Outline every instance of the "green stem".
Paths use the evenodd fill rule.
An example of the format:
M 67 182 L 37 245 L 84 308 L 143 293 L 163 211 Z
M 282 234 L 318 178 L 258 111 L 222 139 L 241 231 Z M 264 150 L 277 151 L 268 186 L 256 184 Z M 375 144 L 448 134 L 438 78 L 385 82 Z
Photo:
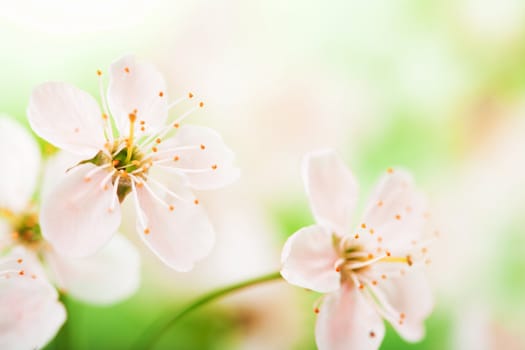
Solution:
M 278 271 L 270 274 L 255 278 L 216 290 L 202 296 L 174 315 L 159 319 L 152 324 L 149 328 L 139 339 L 135 344 L 134 349 L 140 350 L 145 349 L 150 349 L 154 347 L 156 342 L 162 337 L 164 333 L 182 318 L 196 309 L 210 302 L 229 294 L 251 286 L 280 279 L 282 277 Z

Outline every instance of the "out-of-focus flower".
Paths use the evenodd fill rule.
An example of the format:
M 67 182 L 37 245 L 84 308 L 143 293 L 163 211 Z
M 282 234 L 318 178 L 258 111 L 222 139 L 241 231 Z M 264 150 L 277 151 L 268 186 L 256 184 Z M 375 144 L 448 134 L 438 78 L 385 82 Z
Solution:
M 357 184 L 351 173 L 334 151 L 321 151 L 307 155 L 305 159 L 303 173 L 306 189 L 317 224 L 301 229 L 288 239 L 282 253 L 282 275 L 289 283 L 327 294 L 321 306 L 314 310 L 319 314 L 316 325 L 316 340 L 320 349 L 374 349 L 379 347 L 385 331 L 381 317 L 389 321 L 402 337 L 409 341 L 417 341 L 424 336 L 423 320 L 432 312 L 433 299 L 422 268 L 426 260 L 428 241 L 423 240 L 424 227 L 427 220 L 426 205 L 423 197 L 416 189 L 410 176 L 404 171 L 389 169 L 369 201 L 363 219 L 354 232 L 350 234 L 351 214 L 357 202 Z
M 49 267 L 51 277 L 59 287 L 78 299 L 92 303 L 105 304 L 121 300 L 131 295 L 138 288 L 140 274 L 139 267 L 140 263 L 137 251 L 124 237 L 118 235 L 101 251 L 89 258 L 71 258 L 62 256 L 45 241 L 42 235 L 36 208 L 31 204 L 31 197 L 35 190 L 41 161 L 38 147 L 30 135 L 18 124 L 7 118 L 0 118 L 0 156 L 4 161 L 5 168 L 3 174 L 5 181 L 18 191 L 18 197 L 7 188 L 0 191 L 0 223 L 2 223 L 0 233 L 0 249 L 6 250 L 19 246 L 25 247 L 36 258 L 41 258 Z M 55 157 L 46 169 L 47 175 L 54 174 L 56 178 L 61 175 L 54 164 L 58 161 Z M 42 192 L 52 192 L 53 183 L 48 183 Z
M 79 257 L 91 255 L 105 245 L 121 222 L 120 204 L 129 193 L 133 194 L 137 218 L 137 228 L 143 240 L 165 264 L 179 271 L 189 271 L 195 262 L 208 254 L 213 246 L 214 235 L 205 213 L 189 189 L 205 190 L 221 187 L 235 180 L 240 172 L 232 166 L 234 156 L 216 132 L 208 128 L 193 126 L 180 126 L 181 122 L 204 103 L 200 102 L 175 120 L 167 123 L 169 109 L 186 100 L 192 100 L 193 93 L 168 104 L 164 79 L 152 65 L 136 62 L 133 56 L 126 56 L 111 64 L 107 100 L 100 80 L 103 113 L 94 99 L 85 92 L 65 83 L 49 82 L 37 87 L 32 94 L 28 110 L 30 125 L 39 135 L 58 147 L 77 155 L 80 161 L 58 185 L 43 200 L 41 219 L 43 234 L 57 250 L 67 255 Z M 160 169 L 171 173 L 169 181 L 159 181 L 154 178 Z
M 66 319 L 65 309 L 58 299 L 58 293 L 46 279 L 41 268 L 32 255 L 22 248 L 16 248 L 9 255 L 0 259 L 0 312 L 2 316 L 0 320 L 0 348 L 9 350 L 18 349 L 24 350 L 40 348 L 46 345 L 55 335 Z

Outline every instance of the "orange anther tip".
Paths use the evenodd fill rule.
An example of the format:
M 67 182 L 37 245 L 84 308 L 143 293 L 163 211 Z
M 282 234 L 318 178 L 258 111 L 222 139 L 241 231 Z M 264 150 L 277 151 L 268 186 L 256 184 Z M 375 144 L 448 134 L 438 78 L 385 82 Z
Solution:
M 366 228 L 366 224 L 364 223 L 362 223 L 361 226 L 361 228 L 365 229 Z
M 384 275 L 381 275 L 382 280 L 383 279 L 386 279 L 387 277 L 387 276 L 383 274 Z
M 172 211 L 174 210 L 174 206 L 173 205 L 169 205 L 169 210 Z
M 369 230 L 370 234 L 374 234 L 375 230 L 374 232 L 374 229 L 371 229 Z
M 205 148 L 206 148 L 204 144 L 201 144 L 200 147 L 201 150 L 205 150 Z
M 359 238 L 359 234 L 355 234 L 354 238 L 357 239 Z
M 154 141 L 158 144 L 160 144 L 162 140 L 159 138 L 158 138 Z
M 173 127 L 174 125 L 174 128 L 179 128 L 180 124 L 178 123 L 174 123 Z
M 98 76 L 101 76 L 102 75 L 102 71 L 101 70 L 97 70 L 97 72 L 96 72 Z
M 200 102 L 199 104 L 199 108 L 200 106 L 201 108 L 204 106 L 204 102 Z
M 143 125 L 140 129 L 141 131 L 145 131 L 145 127 Z
M 397 214 L 395 217 L 396 220 L 401 220 L 401 215 Z
M 150 233 L 150 229 L 149 228 L 145 228 L 147 229 L 144 229 L 144 234 L 149 234 Z
M 84 182 L 90 182 L 91 180 L 91 178 L 87 177 L 85 177 L 84 180 Z
M 188 96 L 190 99 L 194 97 L 193 93 L 189 92 Z
M 314 313 L 317 314 L 320 312 L 319 308 L 314 308 Z
M 392 168 L 388 168 L 387 171 L 390 175 L 391 174 L 394 172 L 394 169 Z
M 340 267 L 336 267 L 335 270 L 336 272 L 340 272 L 341 271 Z
M 124 70 L 126 73 L 130 73 L 130 71 L 129 67 L 125 67 Z
M 152 151 L 155 152 L 159 151 L 158 150 L 158 148 L 154 146 L 153 148 L 152 146 Z
M 379 283 L 375 280 L 373 280 L 372 283 L 373 285 L 377 285 Z
M 375 332 L 371 331 L 370 330 L 369 336 L 372 338 L 376 337 L 375 336 Z
M 382 200 L 380 200 L 379 202 L 378 200 L 377 206 L 380 207 L 384 205 L 382 204 L 384 204 Z
M 20 270 L 19 272 L 19 276 L 20 274 L 21 276 L 25 274 L 25 271 L 24 270 Z
M 173 159 L 174 161 L 178 161 L 180 159 L 179 156 L 175 156 Z
M 199 204 L 199 200 L 197 199 L 195 199 L 194 202 L 195 205 L 198 205 Z
M 368 253 L 368 259 L 373 259 L 374 257 L 374 255 L 370 253 L 369 255 Z
M 32 280 L 33 279 L 36 279 L 37 277 L 37 276 L 33 274 L 34 275 L 31 275 Z
M 364 289 L 364 285 L 362 284 L 360 284 L 359 287 L 359 289 Z
M 161 90 L 159 93 L 159 97 L 163 97 L 164 95 L 164 94 Z

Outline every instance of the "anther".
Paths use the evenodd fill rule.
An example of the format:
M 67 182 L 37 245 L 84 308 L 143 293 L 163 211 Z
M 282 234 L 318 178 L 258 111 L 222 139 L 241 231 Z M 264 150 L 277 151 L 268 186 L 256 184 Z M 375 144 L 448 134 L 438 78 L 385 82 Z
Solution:
M 23 259 L 20 258 L 16 261 L 20 264 L 23 262 Z
M 34 274 L 32 275 L 31 276 L 32 279 L 36 279 L 38 277 Z
M 143 126 L 141 126 L 140 129 L 141 131 L 145 131 L 145 127 Z
M 383 239 L 382 237 L 378 237 L 377 239 L 378 243 L 380 243 L 384 240 Z
M 163 97 L 164 95 L 164 94 L 161 90 L 159 93 L 159 97 Z
M 391 256 L 391 252 L 390 251 L 386 251 L 386 254 L 389 258 Z
M 409 255 L 406 256 L 407 263 L 410 267 L 411 266 L 413 265 L 413 261 L 411 256 Z
M 318 307 L 315 307 L 317 308 L 313 308 L 315 309 L 313 310 L 315 314 L 319 314 L 320 311 Z
M 377 205 L 378 207 L 382 207 L 384 203 L 381 199 L 380 201 L 378 201 Z
M 154 146 L 153 148 L 152 146 L 152 151 L 155 152 L 159 151 L 158 150 L 158 148 Z
M 194 202 L 195 205 L 198 205 L 199 204 L 199 200 L 197 199 L 195 199 Z
M 178 123 L 174 123 L 173 126 L 175 128 L 179 128 L 180 124 Z
M 366 229 L 366 225 L 367 224 L 363 223 L 361 224 L 361 228 Z
M 394 169 L 392 168 L 388 168 L 387 171 L 390 175 L 391 174 L 394 172 Z
M 375 231 L 373 230 L 375 229 L 370 229 L 369 232 L 372 236 L 373 235 Z
M 406 317 L 405 313 L 401 313 L 400 316 L 401 319 L 404 319 Z
M 373 338 L 375 337 L 375 332 L 371 331 L 370 330 L 369 335 L 372 339 Z
M 378 283 L 376 280 L 373 280 L 372 283 L 375 287 Z
M 200 108 L 204 107 L 204 102 L 200 102 L 199 105 Z
M 358 288 L 361 290 L 365 289 L 364 288 L 364 284 L 360 283 Z
M 373 259 L 374 257 L 374 255 L 370 253 L 368 255 L 368 259 Z
M 356 239 L 360 238 L 359 237 L 359 234 L 356 233 L 354 237 Z
M 154 141 L 158 144 L 160 144 L 162 140 L 159 138 L 158 138 Z
M 97 72 L 96 72 L 98 76 L 101 76 L 102 75 L 102 71 L 101 70 L 97 70 Z
M 145 123 L 144 119 L 143 121 L 142 119 L 139 123 L 140 125 L 144 125 Z
M 174 210 L 174 206 L 173 205 L 169 205 L 169 210 L 172 211 Z
M 193 93 L 189 92 L 188 94 L 188 98 L 190 99 L 194 97 Z
M 396 216 L 395 214 L 395 219 L 397 220 L 401 220 L 401 215 L 397 214 Z
M 215 164 L 210 167 L 214 170 L 218 169 L 217 168 L 217 165 Z
M 80 131 L 79 128 L 75 128 L 74 131 L 76 133 L 78 133 Z
M 388 277 L 384 274 L 382 274 L 381 277 L 382 279 L 386 279 Z
M 205 148 L 206 148 L 204 144 L 201 144 L 200 147 L 201 150 L 205 150 Z
M 180 159 L 179 156 L 174 156 L 173 161 L 178 161 Z
M 150 233 L 150 229 L 149 228 L 145 228 L 144 230 L 144 234 L 149 234 Z
M 124 70 L 126 73 L 130 73 L 130 71 L 129 67 L 125 67 Z
M 26 273 L 25 272 L 24 270 L 20 270 L 19 273 L 20 276 L 22 276 Z
M 120 161 L 117 159 L 116 159 L 112 161 L 113 166 L 116 167 L 119 165 Z

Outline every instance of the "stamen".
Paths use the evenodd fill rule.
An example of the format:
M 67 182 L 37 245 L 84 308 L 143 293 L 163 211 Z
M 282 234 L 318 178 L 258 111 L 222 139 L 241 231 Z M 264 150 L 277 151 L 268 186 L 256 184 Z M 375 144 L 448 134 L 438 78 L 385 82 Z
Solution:
M 132 191 L 133 195 L 139 223 L 144 230 L 146 234 L 148 233 L 149 233 L 149 229 L 147 227 L 146 223 L 146 219 L 143 217 L 144 213 L 140 205 L 136 188 L 135 183 L 134 181 L 131 181 Z M 148 232 L 146 233 L 146 229 Z
M 91 181 L 91 177 L 95 174 L 102 170 L 107 168 L 111 166 L 111 163 L 109 163 L 99 166 L 96 167 L 87 173 L 84 177 L 84 181 L 87 182 Z
M 171 211 L 173 210 L 172 208 L 173 206 L 167 203 L 154 192 L 148 184 L 144 181 L 140 182 L 143 184 L 145 189 L 151 194 L 151 196 L 167 208 Z M 136 182 L 137 178 L 132 175 L 131 176 Z
M 115 208 L 116 200 L 118 197 L 117 193 L 118 191 L 119 182 L 121 177 L 122 176 L 118 175 L 114 183 L 113 191 L 113 195 L 111 203 L 109 208 L 109 212 L 113 212 Z
M 106 140 L 113 143 L 113 133 L 111 125 L 111 121 L 109 119 L 109 115 L 110 115 L 105 93 L 104 92 L 104 88 L 102 78 L 102 70 L 97 70 L 98 79 L 99 91 L 103 112 L 102 117 L 104 121 L 104 131 Z
M 128 142 L 127 143 L 127 147 L 128 149 L 126 159 L 126 163 L 129 163 L 131 159 L 132 155 L 133 147 L 135 123 L 137 117 L 136 115 L 137 111 L 135 109 L 133 112 L 128 115 L 130 123 L 129 134 Z
M 148 177 L 148 181 L 154 184 L 161 189 L 161 190 L 170 195 L 174 198 L 189 204 L 190 200 L 186 199 L 170 190 L 162 184 L 156 180 L 150 177 Z

